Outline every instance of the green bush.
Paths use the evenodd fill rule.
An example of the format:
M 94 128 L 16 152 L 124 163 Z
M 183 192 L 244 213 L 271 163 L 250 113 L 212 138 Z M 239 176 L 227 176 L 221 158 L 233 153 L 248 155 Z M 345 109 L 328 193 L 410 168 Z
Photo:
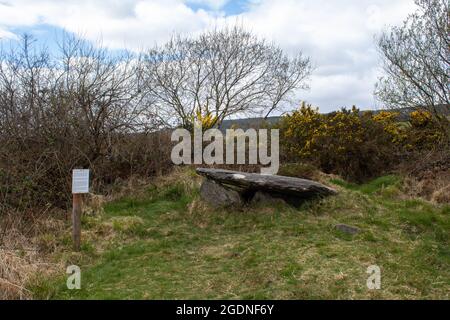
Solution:
M 308 161 L 316 165 L 325 172 L 338 174 L 349 180 L 359 182 L 383 174 L 391 168 L 398 150 L 395 141 L 382 122 L 374 120 L 371 113 L 361 113 L 355 106 L 351 111 L 346 109 L 326 115 L 321 114 L 315 109 L 304 104 L 300 109 L 283 118 L 280 124 L 282 143 L 283 160 L 288 160 L 293 162 Z
M 400 163 L 413 159 L 413 155 L 422 151 L 441 149 L 448 144 L 448 138 L 442 128 L 443 123 L 449 124 L 446 119 L 434 119 L 429 112 L 419 110 L 410 113 L 408 121 L 399 122 L 399 113 L 395 112 L 383 111 L 376 114 L 369 112 L 360 112 L 355 106 L 350 110 L 344 109 L 328 114 L 320 114 L 317 109 L 303 103 L 299 109 L 282 118 L 278 126 L 281 132 L 281 154 L 283 163 L 306 162 L 313 164 L 325 172 L 337 174 L 350 181 L 361 182 L 387 173 Z

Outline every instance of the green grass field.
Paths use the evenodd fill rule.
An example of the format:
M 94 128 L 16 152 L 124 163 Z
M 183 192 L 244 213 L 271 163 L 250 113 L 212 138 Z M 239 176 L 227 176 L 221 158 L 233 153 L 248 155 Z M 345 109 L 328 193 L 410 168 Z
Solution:
M 83 249 L 82 254 L 67 254 L 56 257 L 80 266 L 82 271 L 82 290 L 67 290 L 64 269 L 57 278 L 37 280 L 30 288 L 37 298 L 49 299 L 404 299 L 449 299 L 450 285 L 450 206 L 436 206 L 420 200 L 402 200 L 399 177 L 387 176 L 361 186 L 349 184 L 339 180 L 329 181 L 341 192 L 336 196 L 305 203 L 300 209 L 279 205 L 272 207 L 253 207 L 240 211 L 214 210 L 205 205 L 198 197 L 198 179 L 192 171 L 185 171 L 175 181 L 147 191 L 143 194 L 111 203 L 106 206 L 104 215 L 84 218 Z M 381 290 L 369 290 L 366 285 L 367 269 L 371 264 L 381 267 Z M 352 236 L 336 230 L 335 225 L 341 223 L 361 228 L 360 234 Z M 68 238 L 60 241 L 70 249 Z

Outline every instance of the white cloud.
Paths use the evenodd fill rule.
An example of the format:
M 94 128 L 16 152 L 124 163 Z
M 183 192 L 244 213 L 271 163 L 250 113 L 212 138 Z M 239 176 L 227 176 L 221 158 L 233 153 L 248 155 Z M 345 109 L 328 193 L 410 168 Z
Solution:
M 15 39 L 16 37 L 17 36 L 13 33 L 6 30 L 2 30 L 0 27 L 0 40 L 3 39 Z
M 312 79 L 311 91 L 306 93 L 299 93 L 299 99 L 305 99 L 320 107 L 322 111 L 329 111 L 338 107 L 356 105 L 363 108 L 374 107 L 374 100 L 372 94 L 375 83 L 379 74 L 378 69 L 378 57 L 375 47 L 374 35 L 388 25 L 399 24 L 410 13 L 414 10 L 414 2 L 410 0 L 342 0 L 338 1 L 322 0 L 309 1 L 305 0 L 261 0 L 256 3 L 249 12 L 243 15 L 245 23 L 256 32 L 274 41 L 287 50 L 292 51 L 301 50 L 312 58 L 317 68 Z
M 249 0 L 247 11 L 239 15 L 226 17 L 222 11 L 224 7 L 230 0 L 82 0 L 1 0 L 0 5 L 0 37 L 13 37 L 11 27 L 31 26 L 43 23 L 81 34 L 88 40 L 97 40 L 101 37 L 104 45 L 114 48 L 140 48 L 164 41 L 174 32 L 195 33 L 210 27 L 238 21 L 256 33 L 273 41 L 289 52 L 301 50 L 312 58 L 317 67 L 311 85 L 311 92 L 299 94 L 299 99 L 306 99 L 326 111 L 345 105 L 350 106 L 354 104 L 363 107 L 373 106 L 372 90 L 378 74 L 377 65 L 377 54 L 374 47 L 374 35 L 387 25 L 400 23 L 415 8 L 412 0 Z M 190 3 L 207 9 L 192 10 Z
M 187 5 L 189 1 L 177 0 L 98 0 L 94 1 L 84 0 L 3 0 L 0 4 L 0 29 L 7 30 L 8 27 L 29 26 L 41 23 L 63 28 L 68 31 L 83 35 L 88 40 L 95 41 L 101 38 L 104 45 L 114 48 L 121 48 L 125 47 L 133 49 L 151 45 L 168 39 L 173 32 L 193 33 L 204 29 L 213 24 L 218 14 L 214 12 L 208 11 L 202 9 L 194 10 Z M 199 0 L 193 0 L 213 9 L 222 7 L 227 1 Z

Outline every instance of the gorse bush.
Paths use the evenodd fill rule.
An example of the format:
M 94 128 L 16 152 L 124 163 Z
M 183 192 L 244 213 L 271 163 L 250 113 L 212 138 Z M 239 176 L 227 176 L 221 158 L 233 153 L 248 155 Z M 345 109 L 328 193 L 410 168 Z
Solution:
M 283 118 L 280 124 L 282 139 L 282 152 L 286 158 L 293 162 L 302 161 L 307 161 L 316 165 L 325 172 L 338 174 L 353 181 L 360 181 L 378 174 L 392 161 L 393 142 L 391 136 L 385 131 L 385 127 L 379 122 L 373 121 L 370 114 L 360 115 L 359 109 L 343 110 L 327 115 L 321 114 L 310 105 L 302 104 L 300 109 Z
M 417 150 L 431 149 L 445 142 L 445 136 L 429 113 L 425 111 L 417 111 L 411 113 L 409 122 L 398 122 L 399 113 L 383 111 L 376 114 L 369 112 L 360 112 L 355 106 L 350 110 L 343 109 L 340 111 L 329 114 L 320 114 L 317 109 L 303 103 L 299 109 L 284 117 L 280 123 L 283 161 L 291 162 L 306 161 L 314 164 L 327 173 L 336 173 L 350 180 L 359 182 L 379 175 L 391 170 L 393 166 L 406 157 L 407 153 Z
M 361 116 L 358 109 L 354 108 L 350 111 L 345 109 L 334 113 L 325 117 L 324 124 L 319 130 L 320 134 L 316 142 L 318 153 L 320 154 L 319 161 L 319 166 L 326 172 L 331 172 L 339 174 L 345 178 L 350 180 L 359 182 L 383 174 L 386 169 L 390 166 L 395 155 L 395 147 L 390 136 L 382 125 L 374 121 L 369 113 L 362 114 Z
M 445 147 L 449 142 L 448 132 L 450 125 L 449 121 L 443 116 L 438 116 L 439 118 L 434 117 L 429 111 L 421 110 L 410 112 L 410 127 L 407 131 L 406 147 L 410 150 L 421 149 L 435 149 Z
M 443 116 L 438 115 L 438 118 L 434 117 L 431 112 L 420 109 L 409 113 L 408 121 L 399 122 L 399 112 L 382 111 L 372 117 L 374 121 L 376 121 L 382 124 L 386 132 L 392 137 L 392 141 L 404 151 L 420 151 L 438 149 L 442 149 L 448 141 L 446 134 L 446 126 L 448 126 L 448 120 Z
M 397 112 L 382 111 L 377 114 L 372 116 L 372 120 L 379 123 L 383 126 L 385 132 L 391 136 L 393 142 L 397 144 L 400 143 L 404 143 L 407 138 L 407 132 L 405 124 L 398 122 L 399 113 Z
M 430 112 L 422 110 L 419 110 L 411 112 L 410 117 L 410 121 L 412 126 L 419 128 L 421 127 L 425 127 L 432 123 L 432 116 Z
M 287 157 L 298 156 L 304 158 L 308 158 L 312 156 L 315 151 L 316 146 L 315 142 L 319 133 L 320 128 L 323 123 L 323 116 L 317 111 L 319 110 L 312 108 L 309 104 L 308 106 L 303 103 L 299 110 L 294 111 L 292 114 L 288 115 L 282 120 L 280 125 L 282 132 L 282 141 L 284 145 L 284 153 Z

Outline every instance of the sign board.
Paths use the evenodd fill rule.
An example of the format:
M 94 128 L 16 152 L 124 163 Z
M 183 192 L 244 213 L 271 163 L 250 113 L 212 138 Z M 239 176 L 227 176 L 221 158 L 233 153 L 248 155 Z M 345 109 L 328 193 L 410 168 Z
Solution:
M 75 169 L 73 170 L 72 181 L 72 193 L 74 194 L 78 194 L 89 193 L 89 169 Z

